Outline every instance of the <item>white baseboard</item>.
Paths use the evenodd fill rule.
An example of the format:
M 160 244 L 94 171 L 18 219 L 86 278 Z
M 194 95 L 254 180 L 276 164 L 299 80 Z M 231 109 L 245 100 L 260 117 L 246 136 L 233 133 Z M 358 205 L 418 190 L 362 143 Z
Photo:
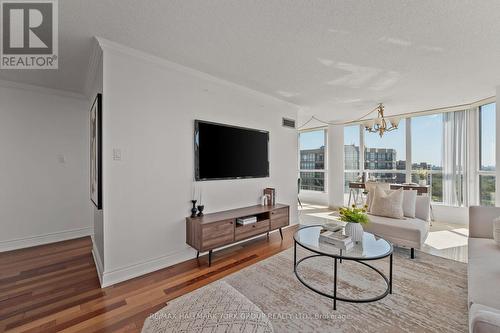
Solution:
M 92 230 L 91 226 L 86 228 L 83 228 L 52 233 L 21 238 L 10 240 L 0 241 L 0 252 L 2 252 L 14 250 L 31 247 L 46 244 L 77 238 L 88 236 L 92 234 Z
M 162 269 L 187 260 L 194 258 L 194 251 L 186 248 L 185 250 L 166 255 L 156 258 L 139 263 L 116 269 L 108 272 L 104 271 L 102 278 L 101 287 L 105 287 L 137 277 L 148 273 Z
M 92 238 L 93 247 L 92 249 L 92 253 L 97 272 L 101 287 L 103 287 L 103 273 L 104 269 L 103 264 L 100 258 L 101 258 L 99 251 L 95 245 L 95 243 L 93 237 Z

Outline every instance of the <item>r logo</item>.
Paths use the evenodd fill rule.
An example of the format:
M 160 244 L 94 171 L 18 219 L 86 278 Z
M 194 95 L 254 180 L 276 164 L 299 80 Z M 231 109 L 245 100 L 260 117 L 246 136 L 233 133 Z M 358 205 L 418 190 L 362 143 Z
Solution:
M 48 3 L 8 2 L 4 2 L 2 10 L 3 16 L 3 54 L 52 54 L 53 49 L 53 4 L 49 2 Z

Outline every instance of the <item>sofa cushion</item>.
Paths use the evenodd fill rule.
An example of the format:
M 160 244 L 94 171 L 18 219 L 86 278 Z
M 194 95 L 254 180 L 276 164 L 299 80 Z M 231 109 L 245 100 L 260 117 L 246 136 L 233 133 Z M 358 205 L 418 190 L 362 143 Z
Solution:
M 417 192 L 416 190 L 404 190 L 403 193 L 403 206 L 404 216 L 406 217 L 415 218 L 416 206 Z
M 415 218 L 408 218 L 404 220 L 377 216 L 369 214 L 369 223 L 363 226 L 364 230 L 379 236 L 399 246 L 407 247 L 411 247 L 419 249 L 427 237 L 429 228 L 428 222 Z
M 473 304 L 469 311 L 469 317 L 470 333 L 500 333 L 500 310 L 479 304 Z
M 417 196 L 416 201 L 415 217 L 418 219 L 426 221 L 430 221 L 430 206 L 431 200 L 430 196 Z
M 403 190 L 403 213 L 405 217 L 415 218 L 416 204 L 417 196 L 418 192 L 415 190 Z M 371 209 L 374 195 L 374 191 L 375 187 L 373 187 L 368 191 L 367 196 L 366 203 L 368 207 L 368 210 L 370 213 Z M 382 188 L 387 194 L 394 192 L 395 190 L 386 189 L 382 187 Z
M 492 239 L 480 238 L 468 238 L 468 296 L 469 304 L 478 303 L 495 308 L 500 309 L 500 290 L 499 286 L 500 276 L 500 249 Z
M 374 196 L 370 212 L 374 215 L 390 217 L 400 219 L 404 218 L 403 205 L 403 188 L 395 191 L 391 191 L 385 192 L 381 187 L 376 187 L 374 192 Z

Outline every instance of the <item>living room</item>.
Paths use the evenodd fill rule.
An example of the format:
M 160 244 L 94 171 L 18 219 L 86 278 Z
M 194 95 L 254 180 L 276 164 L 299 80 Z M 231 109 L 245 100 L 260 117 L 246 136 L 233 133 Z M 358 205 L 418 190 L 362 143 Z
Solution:
M 0 88 L 2 197 L 0 212 L 0 331 L 143 332 L 401 332 L 498 332 L 500 328 L 499 264 L 500 170 L 495 167 L 500 158 L 500 132 L 496 104 L 500 91 L 500 72 L 497 68 L 500 5 L 496 2 L 313 1 L 309 2 L 263 1 L 82 1 L 78 0 L 2 1 Z

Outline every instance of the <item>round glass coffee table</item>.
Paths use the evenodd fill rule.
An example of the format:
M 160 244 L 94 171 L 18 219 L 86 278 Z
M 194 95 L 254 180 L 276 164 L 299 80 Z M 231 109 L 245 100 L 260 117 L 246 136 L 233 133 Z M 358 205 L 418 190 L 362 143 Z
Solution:
M 346 302 L 361 303 L 373 302 L 382 299 L 392 292 L 393 248 L 392 244 L 382 238 L 368 232 L 364 232 L 362 241 L 355 243 L 353 248 L 346 251 L 327 243 L 320 242 L 319 237 L 323 227 L 319 225 L 312 225 L 300 228 L 294 235 L 294 272 L 299 281 L 308 288 L 313 291 L 328 298 L 333 299 L 333 309 L 336 310 L 336 304 L 337 300 Z M 337 295 L 337 285 L 338 265 L 343 260 L 347 260 L 359 263 L 369 268 L 381 276 L 385 282 L 387 288 L 383 293 L 375 297 L 354 299 L 343 297 Z M 334 268 L 333 272 L 334 284 L 333 294 L 326 293 L 315 288 L 301 277 L 297 270 L 300 264 L 309 259 L 319 257 L 328 257 L 334 259 Z M 382 259 L 389 257 L 389 278 L 380 270 L 369 264 L 370 261 Z M 313 253 L 297 261 L 297 245 Z

